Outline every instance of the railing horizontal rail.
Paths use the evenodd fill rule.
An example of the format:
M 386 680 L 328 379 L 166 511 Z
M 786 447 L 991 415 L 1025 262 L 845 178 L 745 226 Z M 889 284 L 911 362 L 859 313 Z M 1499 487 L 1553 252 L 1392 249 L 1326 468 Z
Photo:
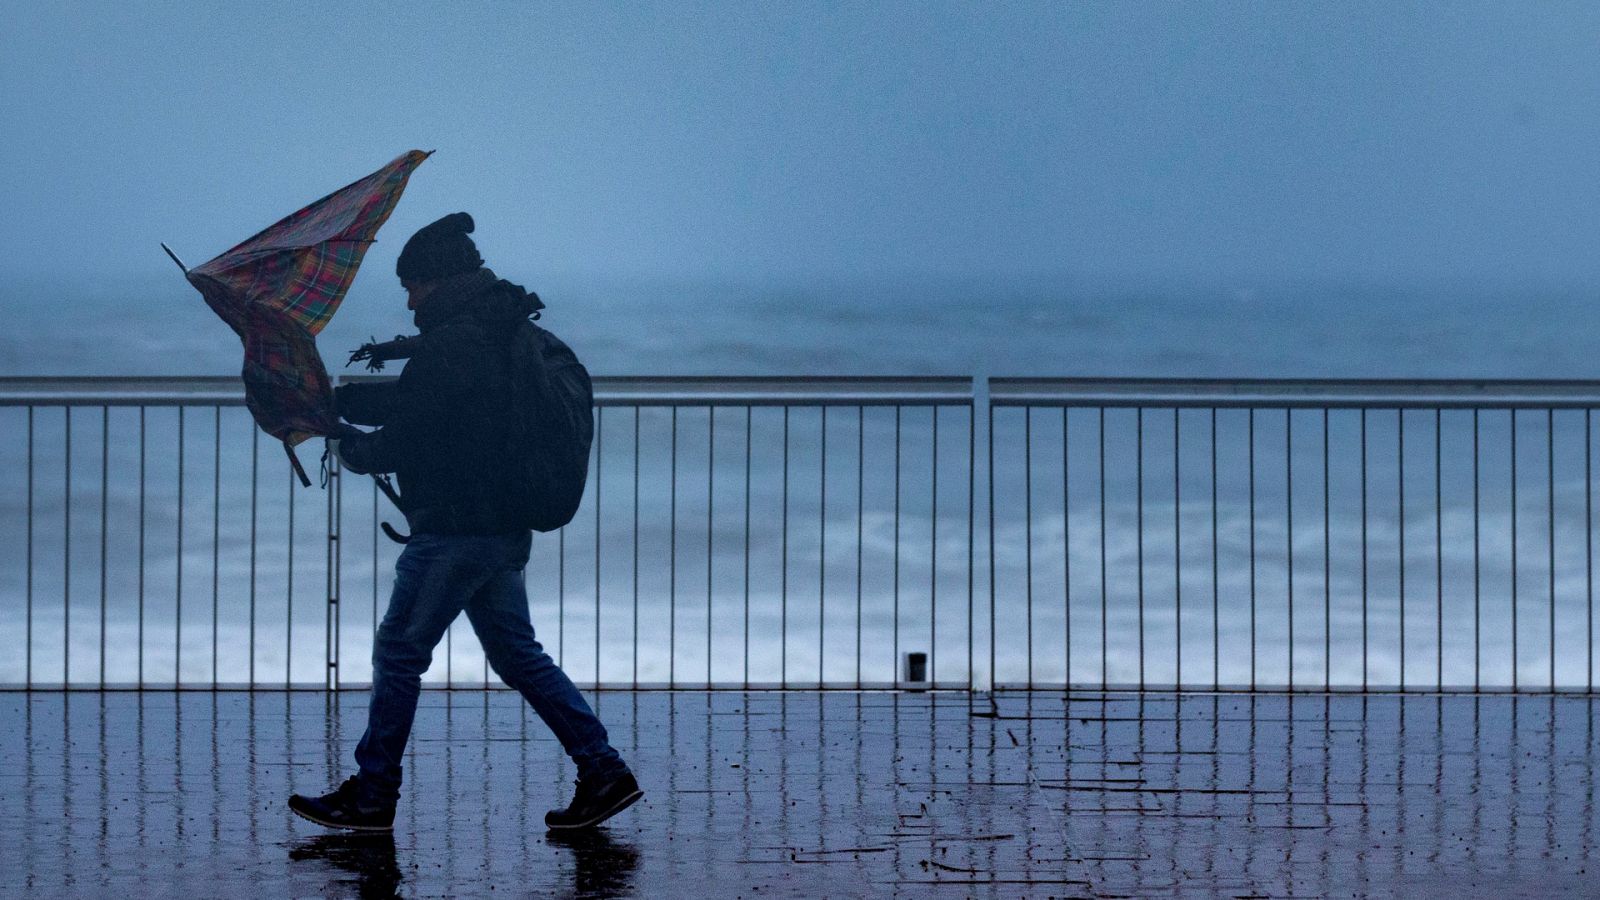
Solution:
M 994 406 L 1078 406 L 1116 408 L 1310 408 L 1505 409 L 1509 408 L 1578 409 L 1600 406 L 1600 380 L 1539 381 L 1535 380 L 1393 379 L 1159 379 L 1013 378 L 989 378 L 989 403 Z
M 606 406 L 659 406 L 904 405 L 971 405 L 973 394 L 971 377 L 882 377 L 602 376 L 594 378 L 595 403 Z M 243 405 L 243 385 L 237 377 L 0 377 L 0 406 L 102 406 Z M 390 380 L 393 375 L 351 375 L 340 379 L 343 383 Z
M 0 406 L 206 406 L 242 406 L 244 402 L 243 384 L 237 376 L 186 377 L 182 376 L 92 377 L 65 376 L 61 377 L 0 377 Z
M 886 406 L 970 405 L 973 397 L 973 378 L 965 377 L 819 376 L 772 377 L 764 376 L 602 376 L 594 378 L 595 403 L 599 406 L 637 407 L 642 406 Z M 371 376 L 357 376 L 349 380 L 363 380 Z

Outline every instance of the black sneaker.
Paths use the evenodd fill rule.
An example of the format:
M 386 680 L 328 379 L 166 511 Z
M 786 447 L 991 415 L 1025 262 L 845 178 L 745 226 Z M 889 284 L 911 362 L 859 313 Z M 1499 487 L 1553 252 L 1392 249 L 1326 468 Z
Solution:
M 396 808 L 393 804 L 360 804 L 360 787 L 357 777 L 352 776 L 331 793 L 317 797 L 308 797 L 297 794 L 291 795 L 288 804 L 292 811 L 311 822 L 328 827 L 367 832 L 391 832 Z
M 631 772 L 625 770 L 620 774 L 603 779 L 579 780 L 571 803 L 565 810 L 550 810 L 545 817 L 545 824 L 552 831 L 591 828 L 625 809 L 644 795 Z

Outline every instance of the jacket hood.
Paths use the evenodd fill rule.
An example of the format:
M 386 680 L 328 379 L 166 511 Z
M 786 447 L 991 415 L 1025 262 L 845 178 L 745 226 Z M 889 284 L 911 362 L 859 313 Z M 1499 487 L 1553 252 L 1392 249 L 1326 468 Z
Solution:
M 499 278 L 488 267 L 480 267 L 474 271 L 449 277 L 441 282 L 414 313 L 414 322 L 419 331 L 424 333 L 439 325 L 462 316 L 468 316 L 493 329 L 508 328 L 536 314 L 544 305 L 537 295 L 519 285 Z

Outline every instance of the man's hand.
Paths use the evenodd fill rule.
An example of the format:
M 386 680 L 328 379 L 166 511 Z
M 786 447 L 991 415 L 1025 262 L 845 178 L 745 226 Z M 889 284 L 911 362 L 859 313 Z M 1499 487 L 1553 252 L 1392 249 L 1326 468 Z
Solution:
M 365 437 L 367 433 L 346 423 L 337 423 L 332 434 L 326 436 L 327 449 L 346 469 L 353 469 L 349 462 L 341 453 L 341 446 L 346 439 Z

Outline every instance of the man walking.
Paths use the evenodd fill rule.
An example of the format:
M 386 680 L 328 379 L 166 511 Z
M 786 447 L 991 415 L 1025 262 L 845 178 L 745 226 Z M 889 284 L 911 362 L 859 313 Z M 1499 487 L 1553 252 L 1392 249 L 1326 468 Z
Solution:
M 522 573 L 530 551 L 527 469 L 514 461 L 529 403 L 519 372 L 535 371 L 534 382 L 578 377 L 587 393 L 587 376 L 565 345 L 529 320 L 543 305 L 537 296 L 486 269 L 470 236 L 474 223 L 466 213 L 451 214 L 419 230 L 402 249 L 396 268 L 420 335 L 365 348 L 357 355 L 376 360 L 410 358 L 398 381 L 340 386 L 335 395 L 340 416 L 354 423 L 381 426 L 372 433 L 349 427 L 330 445 L 346 469 L 356 473 L 397 473 L 412 535 L 398 560 L 390 604 L 375 637 L 369 723 L 354 753 L 359 771 L 333 791 L 316 798 L 293 794 L 288 805 L 297 814 L 320 825 L 363 831 L 391 831 L 402 778 L 402 759 L 431 653 L 457 615 L 464 609 L 496 675 L 524 696 L 577 765 L 579 783 L 569 808 L 547 812 L 545 822 L 552 830 L 594 827 L 643 796 L 633 775 L 609 743 L 606 730 L 568 677 L 543 650 L 531 626 Z M 574 509 L 585 477 L 581 469 L 563 487 Z M 582 462 L 586 466 L 588 430 L 583 431 Z M 551 358 L 563 361 L 560 374 L 549 370 Z M 548 477 L 557 467 L 536 467 Z

